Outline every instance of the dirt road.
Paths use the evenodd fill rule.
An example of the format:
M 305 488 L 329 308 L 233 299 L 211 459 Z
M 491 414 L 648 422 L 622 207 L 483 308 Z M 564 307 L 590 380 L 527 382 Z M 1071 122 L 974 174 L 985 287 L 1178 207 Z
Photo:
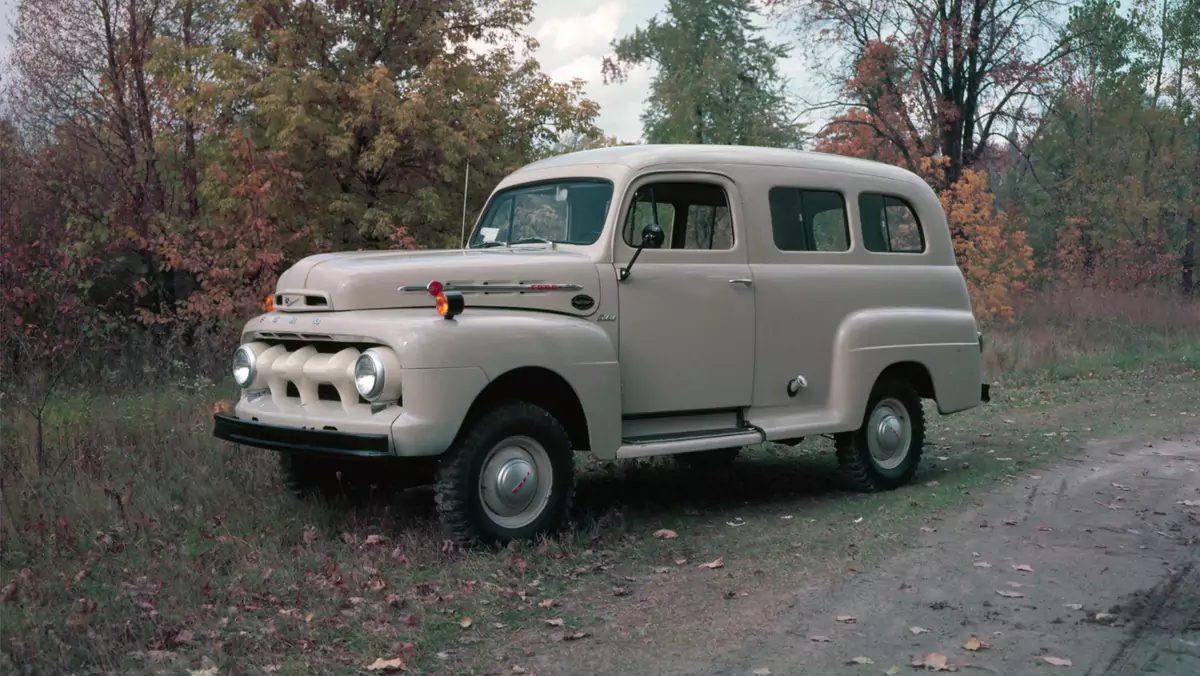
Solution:
M 597 631 L 589 642 L 544 647 L 532 665 L 538 674 L 708 674 L 715 676 L 762 674 L 854 674 L 913 673 L 912 661 L 936 652 L 964 672 L 1108 676 L 1142 674 L 1193 676 L 1200 674 L 1200 429 L 1182 437 L 1093 442 L 1084 452 L 995 488 L 958 515 L 924 524 L 903 553 L 864 569 L 837 575 L 804 589 L 757 590 L 736 609 L 676 617 L 671 627 L 644 627 L 628 632 L 637 617 L 613 618 L 612 629 Z M 987 646 L 971 652 L 963 647 L 974 636 Z

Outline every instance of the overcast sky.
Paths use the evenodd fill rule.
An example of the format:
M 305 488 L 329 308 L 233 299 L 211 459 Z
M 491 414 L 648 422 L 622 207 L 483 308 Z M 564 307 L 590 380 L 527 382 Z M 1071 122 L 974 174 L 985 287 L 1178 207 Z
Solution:
M 604 85 L 600 73 L 601 59 L 609 52 L 612 40 L 628 33 L 665 8 L 665 0 L 537 0 L 535 19 L 529 29 L 541 44 L 537 57 L 546 71 L 554 78 L 562 80 L 579 77 L 587 81 L 587 95 L 601 104 L 600 126 L 608 133 L 626 141 L 641 139 L 640 113 L 647 95 L 651 72 L 644 68 L 635 70 L 622 85 Z M 17 0 L 0 0 L 0 63 L 6 59 L 11 40 L 11 24 L 15 19 Z M 798 58 L 793 57 L 781 65 L 781 69 L 790 82 L 790 88 L 807 96 L 811 82 Z M 776 29 L 766 32 L 769 39 L 782 41 L 789 37 Z

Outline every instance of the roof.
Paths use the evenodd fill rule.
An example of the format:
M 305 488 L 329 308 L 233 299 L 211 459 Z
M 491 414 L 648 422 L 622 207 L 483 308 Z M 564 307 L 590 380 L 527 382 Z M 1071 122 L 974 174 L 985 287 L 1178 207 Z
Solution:
M 889 164 L 828 153 L 753 146 L 690 144 L 643 144 L 639 145 L 616 146 L 579 151 L 556 156 L 525 165 L 524 169 L 550 169 L 587 164 L 616 164 L 639 170 L 655 165 L 681 163 L 750 164 L 836 171 L 850 173 L 864 173 L 906 181 L 921 180 L 916 174 Z

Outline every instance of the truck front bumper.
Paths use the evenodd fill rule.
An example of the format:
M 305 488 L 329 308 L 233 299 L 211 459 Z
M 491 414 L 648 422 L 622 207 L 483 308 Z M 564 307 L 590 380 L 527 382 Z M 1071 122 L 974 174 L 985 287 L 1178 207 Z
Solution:
M 255 421 L 249 421 L 217 412 L 213 416 L 214 423 L 213 436 L 234 443 L 278 451 L 365 457 L 390 457 L 389 446 L 389 436 L 385 434 L 363 434 L 273 425 Z

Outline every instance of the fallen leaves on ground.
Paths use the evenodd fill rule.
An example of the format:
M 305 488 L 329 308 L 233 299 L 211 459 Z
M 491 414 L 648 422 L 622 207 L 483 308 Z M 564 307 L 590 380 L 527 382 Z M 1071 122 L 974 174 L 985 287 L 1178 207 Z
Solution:
M 472 626 L 472 620 L 468 617 L 464 617 L 459 623 L 460 626 L 465 629 Z
M 382 658 L 379 658 L 373 663 L 365 668 L 369 671 L 403 671 L 407 670 L 407 666 L 403 660 L 399 658 L 390 659 L 386 660 Z
M 996 590 L 997 594 L 1003 597 L 1010 598 L 1024 598 L 1024 595 L 1022 593 L 1004 590 Z
M 927 533 L 931 533 L 936 532 L 936 528 L 926 527 L 924 526 L 920 528 L 921 531 Z
M 811 641 L 821 643 L 827 643 L 831 642 L 831 639 L 825 636 L 820 635 L 818 636 L 809 637 Z
M 569 634 L 564 634 L 561 640 L 568 641 L 573 641 L 582 639 L 587 637 L 591 635 L 586 632 L 576 632 Z
M 367 536 L 364 542 L 364 545 L 375 545 L 383 543 L 387 539 L 382 536 L 377 534 L 372 534 Z
M 917 667 L 923 667 L 928 670 L 939 671 L 948 671 L 947 660 L 948 658 L 944 655 L 936 652 L 932 652 L 921 658 L 914 658 L 910 665 Z
M 704 563 L 698 565 L 699 568 L 710 569 L 716 569 L 724 567 L 723 556 L 719 556 L 714 560 L 710 562 Z
M 1034 572 L 1033 568 L 1026 564 L 1015 564 L 1011 566 L 1014 571 L 1025 572 Z
M 665 566 L 661 566 L 653 568 L 653 572 L 657 574 L 666 574 L 670 572 L 670 568 Z
M 962 647 L 969 651 L 976 651 L 988 648 L 989 645 L 975 636 L 971 636 Z
M 557 600 L 552 598 L 538 602 L 538 606 L 542 608 L 551 608 L 557 606 Z
M 858 620 L 853 616 L 847 615 L 840 615 L 835 618 L 837 622 L 851 624 L 849 623 L 854 623 Z
M 561 618 L 552 618 L 544 620 L 547 625 L 557 627 L 563 627 L 565 624 L 565 620 Z
M 984 568 L 991 568 L 993 565 L 985 561 L 980 561 L 973 564 L 975 567 Z
M 1183 506 L 1188 507 L 1200 507 L 1200 500 L 1183 500 L 1176 503 Z
M 1117 615 L 1112 613 L 1102 612 L 1097 612 L 1094 617 L 1094 622 L 1102 624 L 1111 624 L 1117 619 Z
M 756 676 L 771 676 L 772 672 L 769 668 L 758 668 L 760 669 L 755 669 L 752 673 Z
M 678 537 L 678 535 L 675 531 L 668 529 L 661 529 L 653 533 L 654 537 L 662 539 L 673 539 Z
M 1084 604 L 1073 603 L 1064 604 L 1064 607 L 1074 610 L 1082 610 Z
M 917 635 L 925 633 L 930 633 L 930 630 L 919 626 L 912 626 L 908 628 L 912 634 Z
M 847 664 L 868 665 L 875 664 L 871 658 L 863 656 L 857 656 L 847 661 Z
M 1067 658 L 1062 658 L 1046 655 L 1042 655 L 1037 658 L 1055 666 L 1063 666 L 1068 667 L 1073 665 L 1072 661 Z

